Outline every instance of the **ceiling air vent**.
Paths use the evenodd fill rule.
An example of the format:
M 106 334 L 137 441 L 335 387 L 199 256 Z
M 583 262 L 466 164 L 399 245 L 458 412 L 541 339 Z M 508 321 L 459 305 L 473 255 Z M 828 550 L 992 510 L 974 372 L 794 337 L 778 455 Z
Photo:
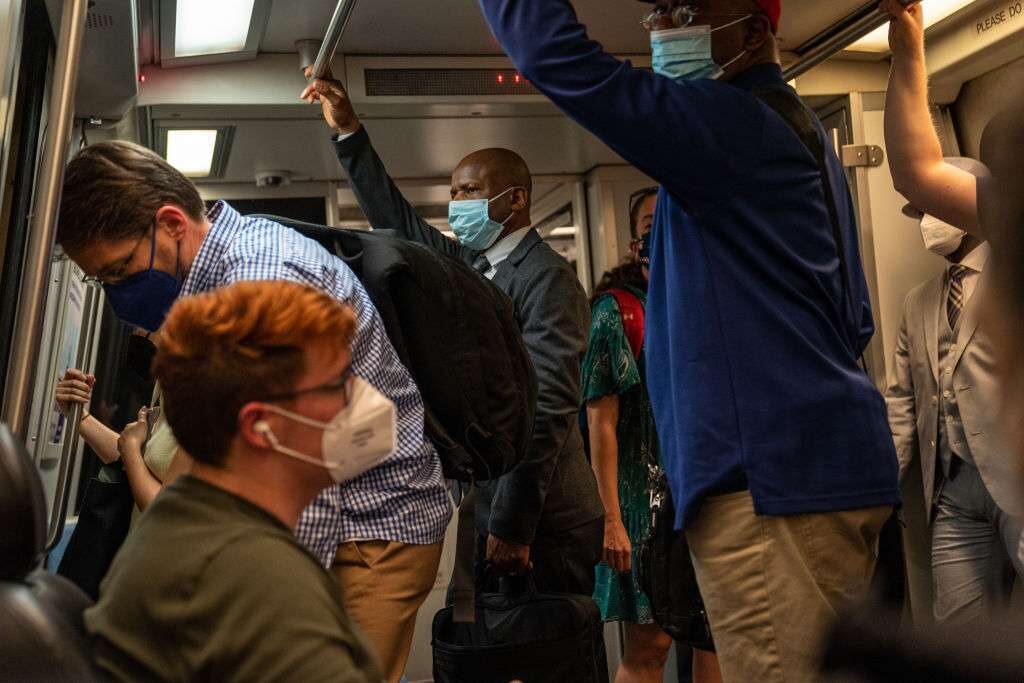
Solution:
M 87 30 L 91 30 L 112 28 L 114 25 L 114 18 L 109 14 L 93 12 L 87 12 L 86 25 Z
M 514 69 L 482 69 L 474 68 L 422 69 L 404 68 L 398 69 L 368 68 L 364 70 L 365 94 L 370 97 L 407 96 L 438 97 L 530 95 L 539 95 L 538 91 Z

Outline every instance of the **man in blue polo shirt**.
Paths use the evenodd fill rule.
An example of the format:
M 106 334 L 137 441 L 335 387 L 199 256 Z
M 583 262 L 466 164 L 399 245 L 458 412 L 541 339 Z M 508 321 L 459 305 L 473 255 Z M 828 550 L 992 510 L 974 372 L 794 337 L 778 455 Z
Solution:
M 685 526 L 726 681 L 793 681 L 814 679 L 820 639 L 838 608 L 865 589 L 874 571 L 878 533 L 898 499 L 896 459 L 882 398 L 857 362 L 874 331 L 850 196 L 842 169 L 816 117 L 806 116 L 808 135 L 825 151 L 821 160 L 768 101 L 796 97 L 783 80 L 775 38 L 781 11 L 779 0 L 662 0 L 642 13 L 651 37 L 654 74 L 619 61 L 589 39 L 567 0 L 479 0 L 491 28 L 519 70 L 560 108 L 661 185 L 653 233 L 647 326 L 649 387 L 680 526 Z

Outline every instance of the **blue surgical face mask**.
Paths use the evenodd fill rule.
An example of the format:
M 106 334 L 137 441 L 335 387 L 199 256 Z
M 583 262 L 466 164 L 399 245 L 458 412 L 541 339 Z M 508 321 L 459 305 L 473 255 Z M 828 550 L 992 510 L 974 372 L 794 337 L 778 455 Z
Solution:
M 712 33 L 743 21 L 753 15 L 748 15 L 730 23 L 713 29 L 708 25 L 691 26 L 650 32 L 652 52 L 652 68 L 654 72 L 674 80 L 719 79 L 724 73 L 724 69 L 740 59 L 746 52 L 742 52 L 723 66 L 719 66 L 712 57 Z
M 449 224 L 460 243 L 473 250 L 482 251 L 489 249 L 496 241 L 507 223 L 516 212 L 514 211 L 502 222 L 495 221 L 489 217 L 489 203 L 516 188 L 510 187 L 491 199 L 453 200 L 449 202 Z
M 149 267 L 114 284 L 104 284 L 103 289 L 118 318 L 125 322 L 142 328 L 150 332 L 156 332 L 162 324 L 168 311 L 180 292 L 182 283 L 178 277 L 153 268 L 155 256 L 156 230 L 154 226 Z

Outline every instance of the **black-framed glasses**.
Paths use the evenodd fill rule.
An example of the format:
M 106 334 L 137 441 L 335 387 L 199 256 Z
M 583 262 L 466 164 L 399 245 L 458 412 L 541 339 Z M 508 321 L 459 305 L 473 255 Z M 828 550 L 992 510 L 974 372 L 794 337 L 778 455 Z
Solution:
M 342 392 L 346 406 L 349 402 L 349 390 L 354 374 L 353 368 L 350 364 L 342 373 L 339 377 L 323 384 L 303 389 L 277 393 L 264 396 L 261 400 L 265 401 L 290 400 L 306 394 L 315 393 L 326 393 L 328 394 Z
M 123 274 L 125 270 L 135 257 L 138 250 L 148 234 L 152 234 L 153 246 L 155 251 L 155 237 L 156 226 L 155 222 L 151 233 L 143 233 L 129 254 L 122 260 L 104 270 L 107 274 L 100 276 L 94 276 L 84 275 L 81 279 L 84 284 L 112 284 L 123 278 Z

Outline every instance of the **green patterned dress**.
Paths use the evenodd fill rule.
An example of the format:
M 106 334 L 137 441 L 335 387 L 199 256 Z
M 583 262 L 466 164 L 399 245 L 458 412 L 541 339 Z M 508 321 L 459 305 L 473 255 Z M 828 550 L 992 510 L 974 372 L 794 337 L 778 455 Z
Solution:
M 618 446 L 618 488 L 622 520 L 633 549 L 630 574 L 619 574 L 602 561 L 596 569 L 596 583 L 594 597 L 606 621 L 625 621 L 645 624 L 653 622 L 649 601 L 639 587 L 638 565 L 637 558 L 639 547 L 650 527 L 649 475 L 647 462 L 660 462 L 652 410 L 646 387 L 643 354 L 638 362 L 634 356 L 627 339 L 618 305 L 613 296 L 602 296 L 593 304 L 589 347 L 582 367 L 582 393 L 584 402 L 611 395 L 619 395 Z M 646 308 L 646 293 L 630 288 L 630 292 L 637 296 Z

